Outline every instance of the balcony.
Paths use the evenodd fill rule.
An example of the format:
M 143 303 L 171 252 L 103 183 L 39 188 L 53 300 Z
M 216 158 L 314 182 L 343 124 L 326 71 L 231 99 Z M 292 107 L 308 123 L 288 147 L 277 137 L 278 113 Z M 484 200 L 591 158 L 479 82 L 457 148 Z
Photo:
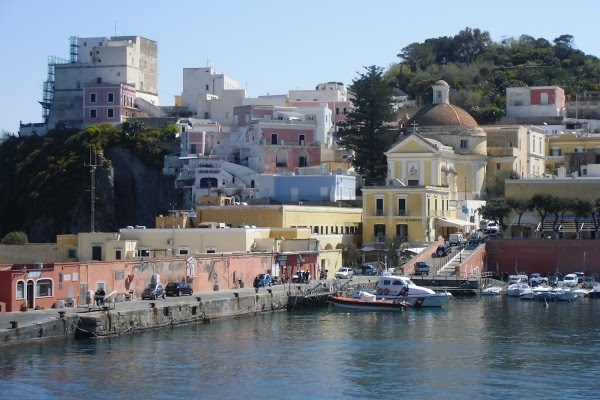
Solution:
M 383 209 L 376 209 L 375 211 L 375 215 L 378 216 L 385 216 L 385 213 Z
M 408 214 L 408 210 L 406 209 L 401 209 L 403 210 L 398 210 L 398 211 L 397 215 L 400 216 L 407 216 Z
M 513 147 L 488 147 L 487 152 L 488 157 L 517 157 L 518 155 L 518 149 Z
M 558 156 L 554 155 L 550 156 L 546 156 L 546 161 L 552 161 L 557 162 L 555 161 L 564 162 L 564 156 L 562 155 Z

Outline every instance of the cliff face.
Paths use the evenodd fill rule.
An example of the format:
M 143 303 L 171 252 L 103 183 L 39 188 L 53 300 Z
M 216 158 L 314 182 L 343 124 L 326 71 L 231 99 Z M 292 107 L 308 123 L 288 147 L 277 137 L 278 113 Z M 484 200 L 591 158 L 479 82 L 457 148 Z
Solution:
M 153 168 L 149 167 L 133 156 L 130 150 L 123 147 L 114 147 L 106 150 L 104 156 L 99 156 L 95 176 L 95 208 L 94 231 L 112 232 L 129 225 L 143 225 L 149 228 L 154 227 L 156 216 L 172 208 L 172 204 L 178 204 L 173 176 L 163 176 L 160 167 Z M 85 186 L 77 193 L 72 194 L 77 197 L 74 207 L 65 211 L 62 215 L 38 216 L 26 230 L 30 242 L 56 242 L 56 234 L 86 232 L 91 231 L 91 205 L 90 176 L 88 172 Z
M 104 187 L 108 193 L 107 202 L 112 198 L 112 206 L 114 218 L 104 219 L 103 224 L 116 224 L 117 229 L 130 225 L 143 225 L 149 227 L 154 227 L 156 215 L 172 208 L 172 204 L 176 204 L 176 195 L 173 177 L 163 175 L 160 168 L 150 168 L 146 166 L 138 159 L 133 157 L 130 151 L 122 147 L 115 147 L 107 150 L 106 157 L 112 162 L 112 169 L 104 178 Z

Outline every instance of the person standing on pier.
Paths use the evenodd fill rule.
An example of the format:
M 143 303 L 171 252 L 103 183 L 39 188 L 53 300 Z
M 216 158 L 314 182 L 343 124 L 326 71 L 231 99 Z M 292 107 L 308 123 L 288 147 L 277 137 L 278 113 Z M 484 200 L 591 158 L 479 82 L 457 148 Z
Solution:
M 253 285 L 255 289 L 255 292 L 258 293 L 259 287 L 259 279 L 257 275 L 254 280 Z

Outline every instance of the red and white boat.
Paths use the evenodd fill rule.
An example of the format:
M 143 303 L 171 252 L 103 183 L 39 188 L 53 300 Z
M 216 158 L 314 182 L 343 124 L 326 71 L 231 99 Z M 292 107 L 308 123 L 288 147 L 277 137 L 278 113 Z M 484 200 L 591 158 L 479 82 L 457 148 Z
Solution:
M 346 297 L 331 295 L 328 300 L 336 307 L 347 309 L 371 311 L 402 311 L 410 305 L 407 302 L 400 298 L 392 300 L 384 299 L 378 299 L 375 295 L 365 292 L 360 292 L 352 297 Z

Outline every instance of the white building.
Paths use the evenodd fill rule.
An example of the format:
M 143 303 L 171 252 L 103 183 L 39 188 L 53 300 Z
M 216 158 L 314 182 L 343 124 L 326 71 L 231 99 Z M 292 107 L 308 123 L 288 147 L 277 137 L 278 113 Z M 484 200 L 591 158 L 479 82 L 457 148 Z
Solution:
M 157 42 L 138 36 L 116 36 L 112 37 L 100 37 L 82 38 L 70 37 L 70 60 L 51 57 L 48 64 L 48 77 L 44 84 L 44 97 L 41 101 L 46 128 L 37 128 L 35 134 L 42 135 L 57 127 L 67 127 L 71 129 L 81 129 L 84 117 L 84 88 L 89 85 L 108 84 L 125 84 L 134 88 L 137 98 L 142 102 L 149 104 L 148 108 L 157 107 L 159 103 L 158 97 Z M 24 135 L 33 133 L 25 124 L 19 134 Z M 120 105 L 121 99 L 115 99 L 115 105 Z

